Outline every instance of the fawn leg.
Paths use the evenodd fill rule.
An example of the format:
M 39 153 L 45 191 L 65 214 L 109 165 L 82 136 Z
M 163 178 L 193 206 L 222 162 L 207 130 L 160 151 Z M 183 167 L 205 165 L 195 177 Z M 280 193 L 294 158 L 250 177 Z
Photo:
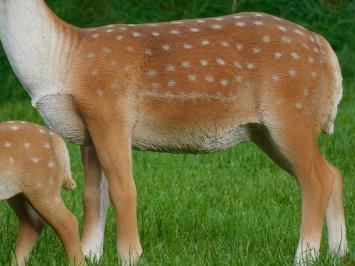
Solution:
M 84 167 L 85 184 L 84 191 L 84 226 L 82 240 L 83 251 L 85 255 L 90 257 L 93 259 L 98 259 L 102 257 L 103 251 L 104 235 L 106 215 L 109 201 L 108 194 L 108 187 L 106 178 L 104 175 L 96 154 L 96 150 L 91 146 L 82 146 L 81 149 L 82 159 Z
M 45 223 L 32 207 L 28 203 L 23 195 L 20 194 L 8 200 L 8 202 L 18 217 L 19 221 L 19 229 L 17 238 L 16 242 L 15 257 L 13 260 L 12 265 L 18 265 L 20 266 L 25 265 L 25 261 L 28 259 L 37 239 L 43 230 L 45 225 Z
M 96 124 L 95 128 L 89 130 L 93 141 L 101 164 L 107 177 L 109 186 L 109 196 L 115 210 L 116 220 L 117 248 L 124 265 L 135 263 L 139 260 L 142 250 L 139 238 L 136 213 L 136 189 L 132 173 L 131 144 L 129 134 L 117 125 L 115 126 L 109 126 L 106 124 L 101 127 Z
M 347 247 L 346 230 L 344 214 L 343 199 L 343 184 L 342 177 L 338 169 L 329 163 L 328 164 L 329 168 L 333 174 L 334 178 L 334 182 L 327 210 L 328 237 L 329 245 L 329 250 L 330 252 L 344 257 L 347 253 Z
M 81 248 L 80 237 L 78 227 L 78 223 L 76 218 L 66 207 L 60 195 L 60 190 L 56 195 L 50 195 L 43 193 L 33 193 L 26 195 L 29 200 L 31 204 L 41 216 L 55 231 L 58 235 L 63 245 L 68 258 L 69 263 L 72 264 L 78 265 L 84 264 L 84 256 Z

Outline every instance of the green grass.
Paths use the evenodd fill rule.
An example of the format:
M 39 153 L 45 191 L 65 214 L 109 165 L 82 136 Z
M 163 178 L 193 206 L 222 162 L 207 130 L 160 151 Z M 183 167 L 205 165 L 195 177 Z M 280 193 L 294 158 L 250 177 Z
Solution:
M 298 240 L 300 217 L 300 196 L 295 180 L 277 167 L 259 150 L 251 143 L 245 143 L 223 152 L 207 155 L 178 155 L 134 152 L 134 171 L 138 194 L 138 212 L 140 233 L 145 254 L 140 265 L 291 265 Z M 334 261 L 327 256 L 327 242 L 325 233 L 321 249 L 321 259 L 314 265 L 346 265 L 351 260 L 355 261 L 355 184 L 353 180 L 355 151 L 354 141 L 355 125 L 355 110 L 353 106 L 355 99 L 355 18 L 355 5 L 353 1 L 311 1 L 265 0 L 261 1 L 189 0 L 136 0 L 95 0 L 55 1 L 47 1 L 59 15 L 75 25 L 90 26 L 119 22 L 132 23 L 220 15 L 235 12 L 253 10 L 271 13 L 294 21 L 324 35 L 337 51 L 342 67 L 344 79 L 344 97 L 339 109 L 335 134 L 330 137 L 322 136 L 319 141 L 322 152 L 343 172 L 344 178 L 346 216 L 350 254 L 344 259 Z M 0 55 L 0 121 L 14 119 L 26 120 L 44 124 L 17 81 L 1 50 Z M 47 229 L 38 242 L 28 265 L 65 265 L 65 256 L 57 237 L 51 229 Z M 8 265 L 14 246 L 17 230 L 17 219 L 5 203 L 0 203 L 0 265 Z M 70 145 L 73 172 L 79 186 L 75 191 L 63 192 L 66 203 L 82 223 L 82 197 L 83 177 L 79 151 L 76 146 Z M 108 215 L 104 256 L 101 262 L 93 265 L 117 265 L 118 259 L 116 254 L 113 212 L 111 208 Z

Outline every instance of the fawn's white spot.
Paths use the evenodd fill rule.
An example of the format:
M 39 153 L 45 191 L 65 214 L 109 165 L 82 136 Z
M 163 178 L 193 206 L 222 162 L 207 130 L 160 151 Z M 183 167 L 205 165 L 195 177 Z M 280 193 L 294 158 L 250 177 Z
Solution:
M 294 30 L 295 33 L 302 36 L 305 35 L 301 30 L 295 29 L 297 30 Z
M 272 39 L 268 36 L 264 36 L 263 35 L 262 40 L 264 43 L 269 43 L 271 40 Z
M 174 30 L 176 29 L 172 30 L 171 29 L 170 34 L 176 35 L 179 35 L 180 33 L 180 31 L 178 30 Z
M 194 75 L 188 75 L 188 80 L 192 82 L 195 82 L 196 80 L 196 76 Z
M 241 63 L 237 62 L 235 62 L 234 65 L 236 68 L 241 69 L 242 67 Z
M 278 25 L 278 29 L 283 32 L 287 32 L 287 30 L 284 26 L 280 25 Z
M 190 28 L 190 31 L 194 33 L 199 32 L 201 31 L 197 28 Z
M 186 49 L 191 49 L 194 47 L 190 44 L 185 44 L 182 46 Z
M 297 71 L 295 69 L 291 69 L 290 71 L 289 69 L 289 75 L 293 76 L 294 78 L 297 74 Z
M 258 20 L 253 22 L 255 23 L 254 24 L 258 26 L 264 25 L 263 24 L 263 22 Z
M 273 75 L 272 78 L 273 81 L 279 81 L 280 79 L 281 78 L 277 75 Z
M 313 57 L 308 57 L 308 59 L 309 63 L 313 64 L 315 61 Z
M 245 27 L 246 25 L 246 23 L 244 22 L 240 22 L 242 21 L 234 23 L 237 25 L 235 26 L 241 27 Z
M 248 65 L 247 63 L 247 68 L 251 70 L 255 68 L 254 64 L 249 63 Z
M 87 57 L 89 59 L 95 59 L 96 58 L 96 54 L 93 52 L 92 52 L 88 54 Z
M 25 149 L 27 149 L 31 147 L 31 143 L 27 142 L 25 143 L 23 144 L 25 145 L 23 145 Z
M 117 37 L 116 35 L 116 39 L 119 41 L 122 41 L 124 37 L 122 35 L 118 35 Z
M 176 82 L 175 80 L 172 80 L 168 82 L 168 86 L 171 87 L 175 87 L 177 83 Z
M 102 89 L 98 89 L 97 92 L 98 95 L 102 97 L 104 95 L 104 91 Z
M 217 64 L 221 65 L 225 65 L 225 60 L 224 60 L 220 58 L 216 59 Z
M 112 91 L 117 91 L 119 87 L 117 83 L 112 83 L 111 86 L 110 85 Z
M 203 66 L 207 66 L 208 65 L 208 61 L 206 60 L 200 60 L 200 65 Z
M 188 61 L 184 61 L 183 63 L 182 61 L 182 65 L 184 68 L 188 68 L 191 67 L 191 63 Z
M 174 65 L 167 65 L 166 68 L 167 73 L 168 72 L 172 72 L 176 70 Z
M 150 56 L 154 55 L 153 54 L 151 49 L 145 49 L 144 53 Z
M 310 72 L 312 79 L 313 77 L 313 79 L 317 77 L 318 75 L 316 72 L 312 71 L 311 70 L 311 74 Z
M 216 30 L 224 28 L 221 26 L 223 25 L 217 24 L 213 24 L 211 27 L 211 28 Z
M 298 59 L 300 58 L 299 54 L 295 53 L 297 52 L 292 52 L 291 54 L 292 58 L 297 60 Z
M 49 168 L 53 168 L 54 166 L 54 162 L 55 161 L 51 160 L 48 162 L 48 166 Z
M 151 85 L 152 89 L 156 89 L 155 90 L 160 88 L 161 87 L 159 83 L 152 83 Z
M 226 79 L 222 79 L 220 82 L 222 86 L 227 86 L 229 83 L 230 82 Z
M 292 42 L 291 38 L 287 36 L 282 36 L 281 38 L 282 42 L 289 44 Z
M 4 145 L 5 148 L 9 148 L 13 145 L 9 142 L 5 142 Z
M 303 104 L 301 102 L 297 102 L 295 106 L 296 106 L 297 109 L 302 109 L 303 108 Z
M 46 143 L 42 146 L 46 149 L 49 150 L 51 147 L 52 146 L 48 143 Z
M 20 130 L 19 129 L 19 127 L 15 125 L 13 125 L 12 127 L 11 125 L 11 130 L 14 131 Z
M 239 75 L 235 77 L 235 80 L 238 82 L 242 82 L 242 76 Z
M 222 47 L 229 47 L 229 43 L 225 41 L 221 42 Z
M 91 69 L 91 75 L 93 76 L 97 76 L 99 72 L 100 71 L 96 68 L 95 67 L 92 71 Z
M 307 44 L 303 43 L 302 45 L 305 49 L 309 49 L 309 46 Z
M 94 38 L 98 38 L 100 35 L 97 33 L 95 33 L 91 35 L 93 39 Z
M 156 71 L 152 69 L 153 70 L 148 70 L 147 74 L 148 76 L 153 77 L 157 75 L 157 72 Z
M 168 51 L 170 50 L 170 46 L 166 44 L 162 46 L 163 50 Z
M 156 37 L 160 36 L 160 33 L 155 31 L 156 32 L 152 32 L 152 35 Z
M 199 23 L 205 23 L 206 21 L 207 20 L 199 19 L 196 21 Z
M 14 164 L 15 161 L 13 157 L 9 157 L 9 162 L 10 164 Z
M 133 32 L 132 35 L 136 38 L 138 38 L 142 36 L 142 34 L 138 32 Z
M 242 50 L 243 49 L 243 45 L 239 43 L 238 44 L 237 42 L 236 47 L 238 50 Z
M 102 52 L 107 54 L 108 53 L 112 52 L 112 50 L 110 48 L 106 47 L 105 46 L 102 50 Z
M 213 76 L 211 75 L 207 75 L 205 78 L 207 82 L 211 82 L 210 83 L 214 81 L 215 80 Z
M 253 49 L 253 53 L 258 54 L 256 53 L 260 53 L 261 49 L 258 47 L 254 47 Z
M 39 162 L 39 158 L 35 157 L 31 158 L 31 161 L 36 164 L 40 163 Z
M 45 130 L 41 129 L 38 130 L 40 134 L 45 134 L 47 132 Z
M 205 46 L 210 45 L 210 42 L 207 40 L 203 40 L 202 42 L 201 40 L 201 45 Z
M 133 47 L 129 46 L 126 46 L 126 50 L 130 52 L 133 52 L 134 51 Z
M 109 59 L 109 64 L 111 67 L 115 67 L 117 65 L 117 61 L 115 59 L 111 59 L 110 61 Z
M 309 94 L 309 92 L 307 88 L 306 87 L 303 91 L 303 94 L 306 98 Z

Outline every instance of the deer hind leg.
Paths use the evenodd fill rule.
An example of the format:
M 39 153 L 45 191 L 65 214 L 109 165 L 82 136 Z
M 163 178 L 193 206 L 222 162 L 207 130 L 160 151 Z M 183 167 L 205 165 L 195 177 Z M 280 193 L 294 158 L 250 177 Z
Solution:
M 280 128 L 273 128 L 266 132 L 263 137 L 254 137 L 253 140 L 257 144 L 278 164 L 294 176 L 297 180 L 300 186 L 302 201 L 302 217 L 300 237 L 295 259 L 297 265 L 306 265 L 309 261 L 313 260 L 318 256 L 321 239 L 322 226 L 333 184 L 334 177 L 327 164 L 327 161 L 321 156 L 316 143 L 316 134 L 309 130 L 309 125 L 297 125 L 297 128 L 290 125 Z
M 60 191 L 56 191 L 55 193 L 46 193 L 42 191 L 32 191 L 29 193 L 24 192 L 26 196 L 33 207 L 38 213 L 55 231 L 58 235 L 63 245 L 68 258 L 70 264 L 80 265 L 84 264 L 84 258 L 81 246 L 77 219 L 66 207 L 60 195 Z
M 28 203 L 24 196 L 20 194 L 8 200 L 8 202 L 18 217 L 19 221 L 19 229 L 17 238 L 16 243 L 15 254 L 15 258 L 13 258 L 12 265 L 16 265 L 21 266 L 25 265 L 26 260 L 28 259 L 33 248 L 39 236 L 44 229 L 45 223 L 32 207 Z
M 128 265 L 136 263 L 139 259 L 142 252 L 142 248 L 140 242 L 138 232 L 136 212 L 136 190 L 133 178 L 132 171 L 131 144 L 129 136 L 126 131 L 119 126 L 97 125 L 91 129 L 89 123 L 89 130 L 93 141 L 101 164 L 107 177 L 109 186 L 109 197 L 115 211 L 116 217 L 117 248 L 120 254 L 123 265 Z
M 93 260 L 97 260 L 101 258 L 103 253 L 104 235 L 107 210 L 109 201 L 108 192 L 108 186 L 106 178 L 104 175 L 96 154 L 96 150 L 91 146 L 82 146 L 81 151 L 84 168 L 85 183 L 84 190 L 84 225 L 82 241 L 84 254 Z
M 332 165 L 328 162 L 328 168 L 332 171 L 334 178 L 334 184 L 332 190 L 330 199 L 328 204 L 327 213 L 328 237 L 329 245 L 329 249 L 330 253 L 341 256 L 345 256 L 347 253 L 347 247 L 346 230 L 344 214 L 343 199 L 343 192 L 342 177 L 339 171 Z

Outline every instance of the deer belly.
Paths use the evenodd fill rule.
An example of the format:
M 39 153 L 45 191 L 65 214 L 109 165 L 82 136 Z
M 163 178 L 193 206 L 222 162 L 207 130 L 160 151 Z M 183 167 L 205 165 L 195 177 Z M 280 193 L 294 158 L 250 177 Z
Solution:
M 146 150 L 159 152 L 182 153 L 210 153 L 226 149 L 249 139 L 249 130 L 247 125 L 240 125 L 223 130 L 210 130 L 215 127 L 195 129 L 178 129 L 170 130 L 158 129 L 153 127 L 149 128 L 145 127 L 143 130 L 136 128 L 133 133 L 133 140 L 132 144 L 134 149 L 139 150 Z

